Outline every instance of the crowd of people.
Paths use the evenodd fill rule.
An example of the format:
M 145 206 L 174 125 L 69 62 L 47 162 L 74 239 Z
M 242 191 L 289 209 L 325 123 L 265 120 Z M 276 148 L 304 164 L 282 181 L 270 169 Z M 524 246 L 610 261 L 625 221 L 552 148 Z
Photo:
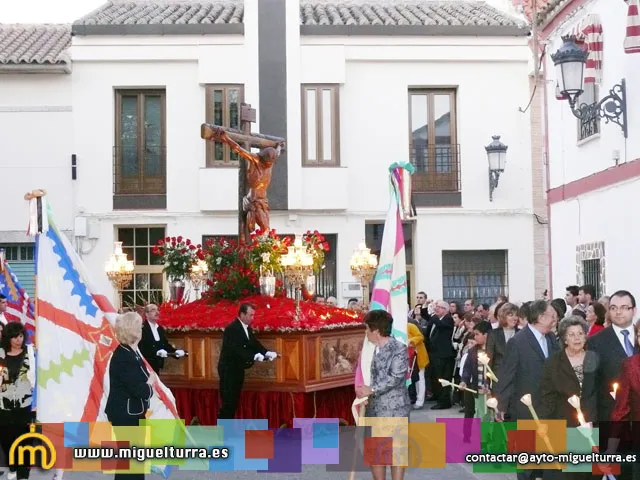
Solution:
M 479 304 L 468 298 L 461 308 L 456 302 L 430 301 L 425 292 L 418 293 L 415 306 L 408 311 L 408 348 L 392 336 L 393 317 L 383 310 L 369 311 L 364 318 L 367 337 L 376 347 L 371 369 L 371 382 L 356 389 L 357 397 L 366 397 L 366 417 L 409 417 L 411 410 L 423 409 L 427 402 L 433 402 L 431 409 L 442 410 L 458 407 L 467 419 L 479 418 L 501 422 L 532 419 L 532 409 L 543 420 L 566 420 L 568 427 L 600 427 L 600 447 L 608 452 L 640 451 L 640 444 L 627 426 L 640 419 L 640 324 L 633 325 L 637 302 L 631 292 L 620 290 L 596 301 L 593 286 L 567 286 L 565 298 L 535 300 L 518 305 L 499 296 L 493 305 Z M 119 343 L 110 364 L 110 388 L 105 413 L 113 425 L 135 425 L 147 412 L 154 385 L 168 355 L 179 358 L 188 354 L 169 343 L 162 327 L 157 324 L 158 307 L 148 304 L 144 311 L 145 320 L 136 311 L 118 315 L 115 330 Z M 1 446 L 5 455 L 16 438 L 27 431 L 34 417 L 31 401 L 35 384 L 33 349 L 25 343 L 26 333 L 23 324 L 3 321 L 3 303 L 0 297 L 0 424 L 3 432 Z M 250 304 L 241 304 L 237 317 L 225 330 L 218 369 L 222 402 L 219 418 L 234 418 L 244 379 L 244 371 L 256 362 L 275 360 L 279 355 L 264 348 L 250 328 L 256 309 Z M 583 480 L 591 474 L 533 470 L 517 476 L 548 479 L 558 475 Z M 622 464 L 621 480 L 640 479 L 638 464 Z M 8 479 L 27 479 L 29 468 L 11 466 Z M 373 479 L 385 478 L 385 467 L 372 467 Z M 472 422 L 465 422 L 463 441 L 470 442 Z M 403 468 L 392 468 L 392 478 L 402 479 Z M 407 364 L 411 370 L 413 385 L 406 389 Z M 570 398 L 579 398 L 581 418 Z M 543 422 L 538 435 L 547 435 Z M 62 470 L 54 473 L 61 478 Z
M 458 406 L 466 418 L 500 422 L 533 419 L 532 410 L 543 420 L 566 420 L 568 427 L 599 427 L 601 451 L 607 453 L 640 451 L 639 434 L 632 429 L 633 422 L 640 422 L 640 355 L 638 351 L 640 323 L 633 324 L 636 313 L 636 299 L 629 291 L 622 290 L 596 300 L 595 288 L 589 285 L 579 286 L 567 286 L 565 298 L 535 300 L 518 305 L 499 296 L 493 304 L 475 305 L 472 299 L 466 300 L 461 308 L 456 302 L 429 301 L 424 291 L 417 294 L 416 305 L 408 312 L 410 327 L 409 342 L 416 352 L 412 373 L 414 382 L 410 394 L 414 409 L 423 408 L 425 402 L 433 402 L 432 409 L 438 410 Z M 591 473 L 568 473 L 555 470 L 535 471 L 518 474 L 519 478 L 553 478 L 560 476 L 577 480 L 591 477 Z M 640 479 L 638 464 L 623 464 L 620 479 Z M 463 442 L 470 442 L 472 420 L 463 427 Z M 548 433 L 543 421 L 537 434 L 543 437 Z M 422 348 L 427 361 L 417 359 Z M 458 386 L 454 388 L 440 380 L 445 380 Z M 577 415 L 576 398 L 582 415 Z

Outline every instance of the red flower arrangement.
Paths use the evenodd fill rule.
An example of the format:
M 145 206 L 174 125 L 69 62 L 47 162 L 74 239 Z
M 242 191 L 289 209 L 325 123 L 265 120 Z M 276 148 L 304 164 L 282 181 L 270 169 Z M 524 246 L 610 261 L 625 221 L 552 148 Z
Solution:
M 344 309 L 310 302 L 301 302 L 300 307 L 301 311 L 297 320 L 295 317 L 296 303 L 293 299 L 285 298 L 274 298 L 257 295 L 241 299 L 252 304 L 257 308 L 252 326 L 256 331 L 267 332 L 273 331 L 280 332 L 294 332 L 301 331 L 312 332 L 351 327 L 363 326 L 362 319 L 362 314 Z M 221 331 L 232 321 L 237 317 L 240 301 L 232 301 L 224 298 L 213 305 L 203 301 L 192 302 L 175 309 L 165 304 L 161 306 L 162 325 L 169 331 Z
M 330 248 L 329 244 L 324 237 L 316 229 L 313 233 L 309 230 L 302 236 L 303 245 L 306 245 L 307 249 L 313 256 L 314 260 L 313 269 L 317 275 L 323 267 L 325 252 L 329 252 Z
M 207 282 L 209 289 L 203 293 L 201 300 L 181 305 L 166 303 L 161 306 L 164 324 L 168 329 L 185 331 L 194 330 L 211 331 L 222 330 L 236 317 L 240 299 L 254 303 L 258 309 L 254 323 L 256 329 L 264 331 L 313 331 L 361 325 L 361 315 L 351 311 L 309 302 L 301 302 L 299 315 L 295 317 L 296 307 L 295 300 L 287 298 L 282 279 L 276 277 L 276 291 L 275 298 L 260 296 L 259 280 L 262 269 L 275 274 L 282 272 L 280 258 L 292 243 L 292 238 L 280 238 L 275 231 L 253 233 L 248 244 L 241 243 L 236 240 L 224 238 L 208 241 L 201 251 L 202 258 L 207 262 L 209 274 Z M 329 251 L 329 245 L 325 238 L 317 232 L 308 231 L 302 238 L 303 243 L 314 257 L 314 271 L 319 272 L 322 267 L 325 252 Z
M 205 256 L 200 245 L 195 245 L 190 239 L 179 236 L 177 237 L 167 237 L 164 239 L 160 239 L 152 249 L 153 254 L 160 257 L 165 266 L 162 272 L 166 273 L 170 281 L 175 280 L 183 280 L 190 272 L 193 265 L 199 260 L 204 260 Z
M 237 299 L 258 293 L 257 287 L 258 283 L 258 278 L 254 271 L 249 268 L 248 251 L 245 246 L 232 239 L 220 238 L 217 242 L 210 240 L 205 246 L 205 251 L 210 277 L 206 282 L 210 289 L 204 293 L 202 297 L 214 300 L 227 299 Z

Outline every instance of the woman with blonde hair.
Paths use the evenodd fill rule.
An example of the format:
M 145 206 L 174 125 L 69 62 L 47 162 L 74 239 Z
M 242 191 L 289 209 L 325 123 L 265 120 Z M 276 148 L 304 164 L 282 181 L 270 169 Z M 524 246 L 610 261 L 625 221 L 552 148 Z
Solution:
M 500 375 L 499 371 L 506 351 L 506 345 L 518 331 L 518 315 L 519 309 L 515 304 L 509 303 L 504 303 L 498 311 L 498 317 L 499 327 L 489 332 L 486 347 L 486 352 L 489 359 L 489 366 L 499 379 Z
M 138 313 L 130 312 L 117 316 L 115 328 L 116 337 L 120 343 L 114 352 L 109 366 L 110 390 L 105 409 L 106 416 L 113 426 L 138 426 L 140 420 L 144 419 L 153 395 L 153 386 L 159 380 L 155 372 L 148 370 L 138 349 L 138 344 L 142 335 L 142 318 Z M 123 474 L 117 473 L 114 479 L 144 479 L 144 474 Z

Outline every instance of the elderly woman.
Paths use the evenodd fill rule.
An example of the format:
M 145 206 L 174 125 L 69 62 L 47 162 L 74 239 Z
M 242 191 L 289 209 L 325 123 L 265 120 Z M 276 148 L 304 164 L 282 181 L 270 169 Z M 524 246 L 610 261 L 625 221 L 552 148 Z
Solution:
M 594 335 L 601 331 L 605 329 L 605 321 L 607 312 L 604 306 L 598 302 L 592 302 L 587 309 L 586 316 L 586 320 L 589 327 L 588 334 L 589 337 Z
M 597 353 L 585 350 L 588 328 L 587 322 L 580 317 L 571 315 L 562 320 L 558 327 L 558 335 L 564 348 L 552 354 L 545 363 L 540 383 L 541 393 L 541 404 L 538 412 L 540 419 L 559 420 L 566 420 L 568 428 L 580 426 L 576 411 L 567 400 L 575 394 L 580 400 L 580 405 L 585 421 L 592 424 L 596 422 L 597 400 L 596 372 L 598 368 L 599 360 Z M 563 473 L 561 478 L 582 479 L 588 479 L 592 476 L 590 472 L 584 473 Z M 554 477 L 561 473 L 554 472 Z
M 364 385 L 356 388 L 357 398 L 368 397 L 366 415 L 368 417 L 409 417 L 411 406 L 410 400 L 406 385 L 406 377 L 409 359 L 407 348 L 404 344 L 391 337 L 393 318 L 389 313 L 383 310 L 375 310 L 367 313 L 364 319 L 367 339 L 376 345 L 375 352 L 371 367 L 371 386 Z M 386 466 L 371 466 L 373 479 L 375 480 L 386 478 Z M 393 480 L 402 480 L 404 473 L 404 467 L 390 467 Z
M 142 335 L 142 318 L 138 313 L 128 312 L 117 317 L 115 327 L 116 336 L 120 343 L 114 352 L 109 366 L 110 390 L 105 409 L 108 420 L 115 426 L 138 426 L 140 420 L 145 418 L 153 392 L 153 386 L 158 380 L 157 374 L 147 368 L 138 349 L 138 344 Z M 144 479 L 144 474 L 116 474 L 115 478 L 131 479 Z
M 519 329 L 518 326 L 518 308 L 515 304 L 509 303 L 505 303 L 500 307 L 498 315 L 499 327 L 491 331 L 488 336 L 486 346 L 486 352 L 489 358 L 490 362 L 489 366 L 499 379 L 500 377 L 500 369 L 505 353 L 507 344 Z
M 35 363 L 31 346 L 24 343 L 26 332 L 21 322 L 10 322 L 4 327 L 0 341 L 0 429 L 2 433 L 0 437 L 0 445 L 8 459 L 11 446 L 18 437 L 29 432 L 29 426 L 33 419 L 32 406 L 32 397 L 35 384 Z M 30 472 L 29 466 L 19 465 L 10 465 L 8 479 L 28 479 Z

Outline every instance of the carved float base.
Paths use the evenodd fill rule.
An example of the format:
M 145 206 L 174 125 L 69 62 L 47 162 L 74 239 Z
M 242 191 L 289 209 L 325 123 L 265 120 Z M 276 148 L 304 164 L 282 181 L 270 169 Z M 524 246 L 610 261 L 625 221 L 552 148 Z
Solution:
M 287 395 L 291 392 L 308 393 L 347 386 L 353 388 L 355 373 L 355 369 L 364 338 L 364 329 L 361 324 L 353 327 L 317 332 L 295 332 L 289 333 L 263 332 L 256 335 L 265 348 L 279 353 L 282 357 L 270 362 L 257 362 L 250 368 L 245 371 L 244 391 L 283 392 Z M 199 331 L 183 332 L 172 331 L 168 335 L 169 341 L 177 347 L 189 352 L 189 356 L 181 359 L 168 358 L 161 373 L 162 381 L 173 390 L 180 388 L 216 390 L 220 387 L 217 368 L 222 340 L 222 332 L 203 332 Z
M 236 415 L 236 419 L 268 419 L 270 428 L 293 427 L 293 418 L 338 418 L 342 425 L 353 425 L 353 420 L 351 412 L 351 405 L 355 397 L 353 385 L 317 391 L 312 393 L 267 391 L 243 391 L 240 400 Z M 219 390 L 198 388 L 172 388 L 180 416 L 188 426 L 194 421 L 202 425 L 215 425 L 220 407 Z

